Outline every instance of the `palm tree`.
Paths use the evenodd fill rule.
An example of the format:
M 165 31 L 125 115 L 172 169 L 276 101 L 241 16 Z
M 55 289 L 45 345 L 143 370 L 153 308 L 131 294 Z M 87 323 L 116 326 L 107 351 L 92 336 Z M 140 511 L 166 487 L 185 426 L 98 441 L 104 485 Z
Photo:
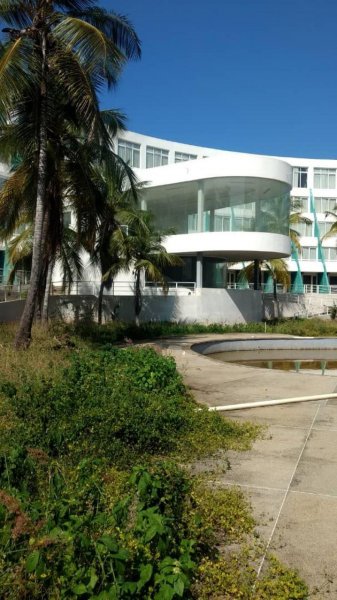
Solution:
M 50 103 L 55 102 L 55 90 L 61 95 L 81 121 L 81 128 L 90 139 L 102 139 L 107 147 L 110 143 L 108 129 L 99 113 L 96 92 L 104 82 L 110 87 L 115 84 L 126 60 L 140 55 L 139 41 L 130 23 L 123 17 L 109 13 L 93 5 L 90 0 L 34 0 L 19 3 L 15 0 L 0 0 L 0 16 L 7 26 L 3 30 L 8 39 L 1 49 L 0 68 L 0 124 L 4 126 L 16 120 L 15 109 L 28 98 L 33 98 L 36 109 L 35 113 L 34 144 L 36 156 L 36 195 L 31 282 L 25 307 L 15 341 L 15 347 L 28 347 L 43 261 L 43 248 L 47 233 L 48 207 L 46 198 L 48 146 L 52 141 L 53 122 L 50 115 Z
M 273 291 L 274 299 L 277 300 L 277 285 L 278 283 L 282 285 L 287 288 L 290 286 L 291 279 L 287 264 L 284 259 L 272 259 L 268 260 L 264 260 L 259 262 L 259 268 L 265 270 L 271 278 L 273 283 Z M 251 280 L 254 274 L 254 269 L 255 267 L 254 262 L 251 262 L 243 268 L 240 272 L 240 276 L 248 281 Z
M 119 228 L 112 235 L 110 247 L 110 251 L 113 256 L 119 257 L 121 268 L 126 268 L 131 267 L 134 275 L 134 306 L 136 323 L 139 324 L 139 317 L 142 307 L 142 275 L 147 280 L 158 283 L 167 291 L 167 281 L 165 275 L 165 268 L 172 266 L 178 266 L 182 264 L 182 260 L 179 256 L 168 253 L 162 243 L 165 235 L 156 230 L 153 223 L 153 218 L 150 213 L 143 211 L 139 211 L 140 219 L 127 228 Z
M 101 177 L 101 190 L 103 201 L 103 207 L 97 220 L 97 228 L 94 246 L 91 253 L 91 260 L 93 265 L 99 268 L 101 275 L 101 280 L 98 301 L 98 323 L 102 323 L 103 294 L 105 289 L 110 290 L 114 279 L 120 270 L 126 267 L 124 259 L 111 246 L 112 235 L 118 230 L 122 230 L 129 227 L 135 227 L 142 228 L 142 218 L 140 212 L 136 208 L 139 187 L 133 182 L 133 186 L 129 186 L 130 178 L 126 176 L 125 169 L 116 164 L 113 169 L 105 169 L 106 165 L 100 165 L 99 170 Z
M 46 281 L 45 290 L 41 297 L 42 306 L 40 307 L 42 322 L 46 322 L 48 318 L 49 294 L 53 270 L 56 261 L 60 262 L 63 278 L 63 287 L 65 287 L 73 282 L 74 276 L 78 279 L 82 276 L 83 266 L 80 254 L 81 250 L 77 233 L 68 227 L 64 227 L 63 234 L 60 243 L 53 255 L 49 259 L 47 265 L 47 272 L 45 273 Z M 8 241 L 9 260 L 11 267 L 8 277 L 8 283 L 13 283 L 18 270 L 23 268 L 30 271 L 31 267 L 33 247 L 33 224 L 21 224 L 20 231 Z
M 289 229 L 289 236 L 293 247 L 300 250 L 300 233 L 296 230 L 296 226 L 300 224 L 311 224 L 313 220 L 303 215 L 303 205 L 301 200 L 297 198 L 291 197 L 290 204 Z

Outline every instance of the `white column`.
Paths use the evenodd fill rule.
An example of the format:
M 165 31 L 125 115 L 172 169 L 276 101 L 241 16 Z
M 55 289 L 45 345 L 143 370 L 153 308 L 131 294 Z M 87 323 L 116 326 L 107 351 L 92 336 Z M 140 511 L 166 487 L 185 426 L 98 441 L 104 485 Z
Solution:
M 202 253 L 197 253 L 196 262 L 196 287 L 198 288 L 202 288 L 203 270 L 203 257 Z
M 142 198 L 141 201 L 141 210 L 146 211 L 147 209 L 147 202 L 145 198 Z
M 204 190 L 203 181 L 199 181 L 198 184 L 197 206 L 197 229 L 198 233 L 203 231 L 203 227 L 204 205 Z

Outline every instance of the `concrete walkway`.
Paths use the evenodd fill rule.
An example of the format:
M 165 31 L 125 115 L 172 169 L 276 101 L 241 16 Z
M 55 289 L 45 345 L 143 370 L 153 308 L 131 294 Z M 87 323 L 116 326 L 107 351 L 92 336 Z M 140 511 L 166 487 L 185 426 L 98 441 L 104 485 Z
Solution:
M 337 598 L 337 399 L 227 412 L 225 416 L 241 420 L 249 420 L 269 425 L 265 439 L 257 441 L 250 452 L 229 454 L 231 469 L 221 476 L 221 485 L 240 485 L 250 497 L 254 513 L 259 523 L 259 531 L 269 550 L 277 555 L 284 563 L 297 568 L 311 588 L 310 598 L 317 600 Z M 161 344 L 174 357 L 186 383 L 190 387 L 198 401 L 209 406 L 231 404 L 259 400 L 332 393 L 337 391 L 337 377 L 275 371 L 246 367 L 218 361 L 197 354 L 190 349 L 192 344 L 209 339 L 262 338 L 261 334 L 251 335 L 188 336 L 165 341 Z

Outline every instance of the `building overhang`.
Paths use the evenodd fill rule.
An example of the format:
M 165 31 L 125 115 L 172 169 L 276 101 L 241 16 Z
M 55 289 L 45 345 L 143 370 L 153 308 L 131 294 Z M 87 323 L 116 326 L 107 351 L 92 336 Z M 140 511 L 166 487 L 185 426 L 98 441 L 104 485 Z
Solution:
M 164 244 L 168 252 L 181 255 L 195 255 L 201 252 L 204 256 L 217 257 L 222 258 L 227 261 L 234 262 L 246 260 L 280 258 L 284 258 L 290 255 L 291 251 L 291 246 L 289 237 L 284 235 L 261 232 L 204 232 L 202 233 L 197 233 L 174 235 L 165 238 Z

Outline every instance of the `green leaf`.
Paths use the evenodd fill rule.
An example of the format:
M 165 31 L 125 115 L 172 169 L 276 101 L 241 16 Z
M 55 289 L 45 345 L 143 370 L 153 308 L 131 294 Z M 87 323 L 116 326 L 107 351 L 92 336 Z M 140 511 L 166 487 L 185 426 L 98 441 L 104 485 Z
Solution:
M 87 587 L 82 583 L 75 585 L 72 589 L 73 593 L 78 596 L 82 595 L 86 593 L 87 593 Z
M 90 580 L 88 586 L 89 589 L 92 590 L 94 589 L 98 580 L 98 576 L 97 576 L 95 571 L 93 569 L 90 576 Z
M 35 571 L 37 567 L 40 557 L 40 553 L 38 550 L 34 550 L 27 558 L 26 563 L 26 569 L 28 573 L 31 573 Z
M 118 545 L 116 541 L 113 537 L 106 535 L 104 535 L 100 537 L 98 541 L 105 545 L 111 552 L 117 553 L 118 551 Z
M 168 585 L 164 584 L 163 584 L 155 595 L 153 600 L 170 600 L 174 597 L 175 593 L 172 587 Z
M 140 578 L 137 587 L 138 591 L 140 591 L 151 578 L 153 572 L 153 568 L 151 564 L 141 565 L 140 576 Z
M 181 597 L 183 596 L 184 590 L 184 583 L 181 578 L 180 578 L 176 580 L 174 584 L 174 590 L 177 595 Z
M 150 541 L 155 537 L 158 532 L 158 529 L 156 525 L 153 525 L 147 529 L 145 533 L 144 538 L 145 543 L 149 542 Z

